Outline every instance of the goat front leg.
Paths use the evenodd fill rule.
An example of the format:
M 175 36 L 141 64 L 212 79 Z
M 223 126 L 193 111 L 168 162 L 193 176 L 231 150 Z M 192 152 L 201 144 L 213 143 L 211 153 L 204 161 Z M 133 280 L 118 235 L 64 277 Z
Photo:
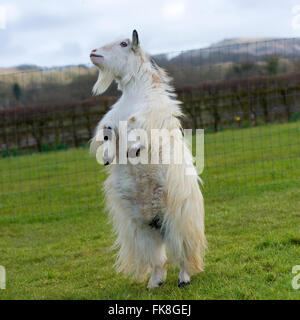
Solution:
M 116 155 L 116 146 L 115 141 L 106 141 L 103 145 L 103 152 L 102 156 L 103 162 L 105 166 L 112 164 L 115 159 Z
M 133 144 L 128 148 L 127 155 L 128 158 L 133 159 L 138 158 L 140 156 L 140 152 L 144 149 L 146 148 L 139 142 L 137 142 Z
M 106 166 L 112 163 L 113 163 L 114 160 L 116 156 L 116 152 L 117 144 L 115 131 L 114 131 L 111 126 L 104 126 L 106 127 L 102 129 L 103 139 L 104 140 L 103 147 L 103 152 L 102 156 L 104 165 Z

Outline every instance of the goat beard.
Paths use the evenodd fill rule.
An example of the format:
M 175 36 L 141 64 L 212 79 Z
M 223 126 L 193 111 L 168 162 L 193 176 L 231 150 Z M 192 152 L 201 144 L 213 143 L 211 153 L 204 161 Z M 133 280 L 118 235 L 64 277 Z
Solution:
M 114 78 L 112 73 L 108 70 L 102 69 L 100 70 L 99 71 L 99 75 L 97 81 L 93 87 L 92 91 L 94 95 L 99 95 L 106 91 L 112 82 Z

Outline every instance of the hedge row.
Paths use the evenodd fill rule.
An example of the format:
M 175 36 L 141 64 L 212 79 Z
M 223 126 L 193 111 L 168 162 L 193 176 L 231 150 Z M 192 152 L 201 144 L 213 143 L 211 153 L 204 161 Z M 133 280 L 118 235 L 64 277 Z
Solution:
M 35 149 L 42 151 L 44 145 L 58 145 L 62 143 L 68 145 L 77 147 L 91 138 L 95 127 L 100 118 L 106 113 L 110 105 L 113 104 L 116 98 L 106 97 L 99 99 L 96 98 L 67 104 L 63 103 L 38 105 L 27 107 L 17 107 L 0 110 L 0 151 L 15 149 Z
M 184 103 L 184 110 L 189 116 L 187 122 L 194 127 L 206 128 L 212 126 L 214 131 L 218 131 L 219 127 L 237 122 L 240 124 L 245 123 L 252 125 L 257 125 L 260 123 L 268 123 L 276 121 L 290 121 L 293 114 L 299 110 L 300 102 L 299 96 L 300 88 L 300 73 L 292 73 L 290 74 L 280 75 L 276 76 L 235 79 L 228 81 L 205 83 L 199 85 L 179 88 L 177 91 L 180 98 Z
M 184 121 L 184 126 L 191 128 L 209 128 L 217 132 L 221 127 L 232 126 L 255 125 L 277 121 L 289 121 L 294 113 L 299 111 L 300 101 L 299 97 L 300 83 L 300 73 L 282 75 L 242 79 L 218 82 L 202 83 L 196 86 L 182 87 L 176 89 L 179 99 L 183 101 L 183 111 L 187 116 Z M 42 151 L 47 146 L 55 146 L 64 145 L 77 147 L 85 143 L 92 137 L 94 129 L 99 120 L 107 111 L 117 98 L 116 97 L 103 97 L 70 103 L 46 104 L 12 108 L 0 110 L 0 152 L 7 152 L 14 149 L 20 150 L 25 149 Z

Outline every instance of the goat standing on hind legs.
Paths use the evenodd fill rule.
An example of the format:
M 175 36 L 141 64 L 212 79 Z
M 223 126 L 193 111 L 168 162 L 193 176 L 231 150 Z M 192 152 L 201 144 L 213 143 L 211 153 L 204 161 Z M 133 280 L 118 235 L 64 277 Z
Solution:
M 104 185 L 110 215 L 116 235 L 115 247 L 119 249 L 116 264 L 117 270 L 142 281 L 151 273 L 148 289 L 160 286 L 166 278 L 167 252 L 170 260 L 180 268 L 178 286 L 182 287 L 190 283 L 190 276 L 203 270 L 203 260 L 206 244 L 204 229 L 204 205 L 192 156 L 184 142 L 179 119 L 181 113 L 178 101 L 174 99 L 174 89 L 169 85 L 170 79 L 163 70 L 151 59 L 146 54 L 140 46 L 137 33 L 134 29 L 132 38 L 111 43 L 91 52 L 91 60 L 99 69 L 99 77 L 93 89 L 93 94 L 102 94 L 114 79 L 123 94 L 98 124 L 95 135 L 91 143 L 91 151 L 95 151 L 102 146 L 104 164 L 108 165 L 109 175 Z M 150 136 L 154 129 L 176 131 L 173 141 L 181 143 L 184 151 L 184 160 L 179 164 L 172 160 L 167 164 L 148 162 L 148 164 L 127 162 L 122 165 L 119 160 L 121 156 L 118 146 L 122 137 L 119 133 L 121 121 L 127 121 L 129 130 L 142 129 Z M 143 146 L 147 155 L 155 153 L 145 147 L 148 142 L 141 139 L 140 145 L 128 143 L 127 157 L 141 158 Z M 180 153 L 171 142 L 170 153 L 174 158 Z M 106 132 L 102 141 L 97 138 L 99 132 Z M 191 175 L 186 173 L 187 168 L 194 170 L 195 174 Z M 111 147 L 115 140 L 118 147 Z M 162 149 L 158 149 L 159 157 Z M 151 150 L 153 148 L 151 135 Z

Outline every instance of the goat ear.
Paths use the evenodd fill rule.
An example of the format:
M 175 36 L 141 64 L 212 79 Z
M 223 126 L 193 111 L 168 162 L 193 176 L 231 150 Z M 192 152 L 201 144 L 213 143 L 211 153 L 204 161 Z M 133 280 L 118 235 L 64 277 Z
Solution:
M 139 45 L 139 41 L 138 34 L 136 30 L 133 30 L 132 37 L 132 48 L 134 51 L 138 49 Z

